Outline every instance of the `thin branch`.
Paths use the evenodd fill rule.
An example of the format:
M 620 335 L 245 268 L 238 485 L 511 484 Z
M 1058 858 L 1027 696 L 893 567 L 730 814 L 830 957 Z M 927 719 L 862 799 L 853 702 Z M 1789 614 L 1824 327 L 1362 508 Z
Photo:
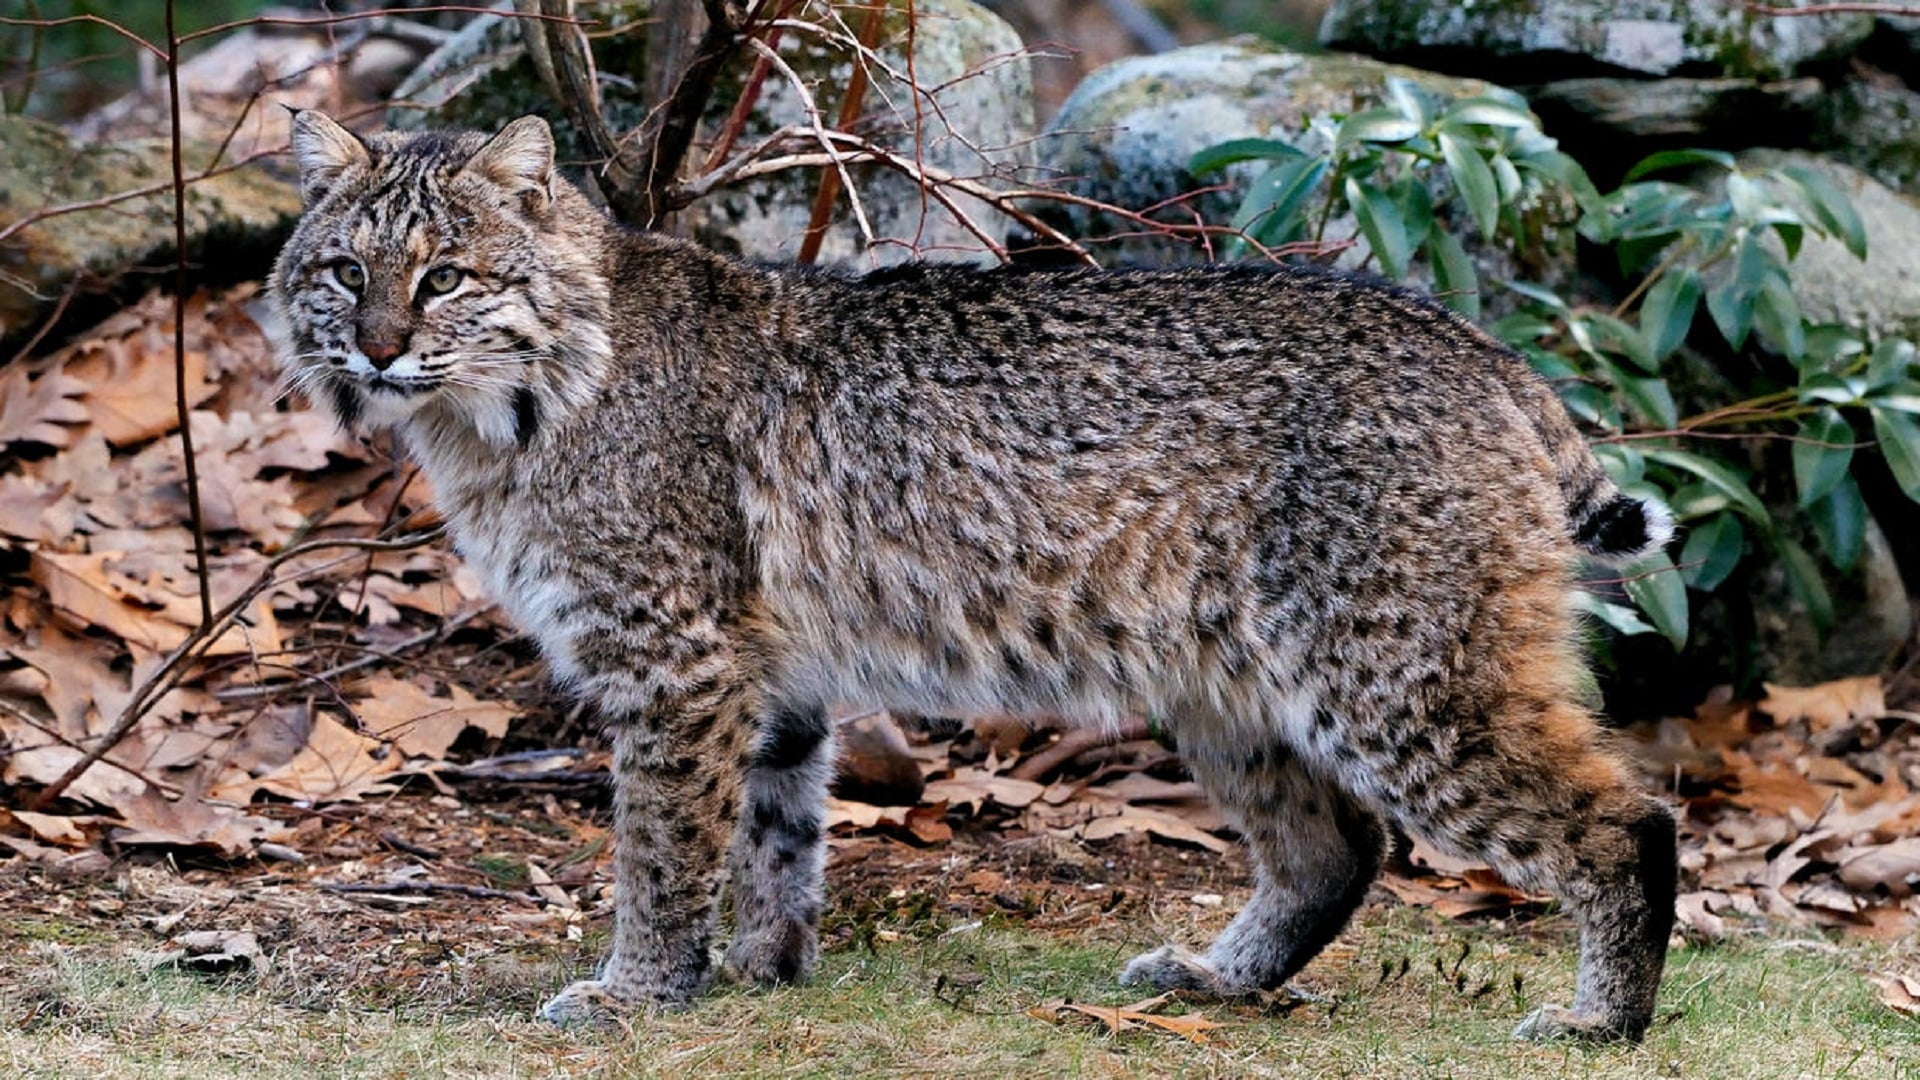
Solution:
M 319 882 L 316 886 L 323 891 L 341 894 L 395 895 L 408 894 L 446 894 L 485 899 L 505 899 L 537 906 L 543 905 L 544 901 L 536 895 L 482 886 L 442 882 L 408 880 L 383 883 L 345 883 Z
M 85 754 L 85 749 L 63 734 L 38 719 L 25 710 L 4 699 L 0 699 L 0 709 L 55 741 L 58 745 Z M 184 794 L 179 788 L 155 779 L 124 763 L 109 758 L 104 760 L 104 764 L 117 769 L 150 786 L 165 793 L 178 796 Z M 9 752 L 32 749 L 40 749 L 44 747 L 13 747 Z
M 172 175 L 175 244 L 174 351 L 176 412 L 185 470 L 186 491 L 195 554 L 202 629 L 211 625 L 214 617 L 207 549 L 196 460 L 189 414 L 185 343 L 188 276 L 185 205 L 185 187 L 179 77 L 181 41 L 175 30 L 176 0 L 166 0 L 165 27 L 168 40 L 167 68 L 170 124 L 170 160 Z
M 403 8 L 392 8 L 338 15 L 307 17 L 259 16 L 220 24 L 182 35 L 178 40 L 183 43 L 237 29 L 254 26 L 315 27 L 373 19 L 383 19 L 396 14 L 413 15 L 444 13 L 464 13 L 480 15 L 501 15 L 496 8 L 486 5 L 465 5 L 451 4 Z M 582 20 L 569 15 L 538 14 L 522 12 L 508 16 L 513 18 L 560 22 L 578 26 L 597 25 L 591 20 Z
M 130 41 L 162 62 L 170 60 L 167 51 L 111 20 L 97 15 L 84 14 L 51 19 L 0 17 L 0 25 L 24 26 L 43 30 L 76 23 L 90 23 L 100 25 Z
M 213 696 L 216 700 L 224 702 L 250 700 L 271 696 L 313 683 L 329 683 L 341 676 L 387 660 L 394 660 L 410 649 L 443 639 L 489 609 L 485 607 L 477 607 L 384 649 L 367 649 L 365 654 L 358 658 L 315 673 L 297 673 L 293 681 L 266 683 L 253 686 L 232 687 L 216 691 Z
M 844 156 L 835 149 L 834 133 L 826 128 L 819 108 L 805 82 L 787 62 L 761 40 L 751 38 L 750 46 L 765 59 L 792 87 L 809 122 L 801 129 L 818 141 L 844 187 L 865 245 L 873 244 L 874 234 L 855 186 L 846 170 Z
M 809 214 L 809 218 L 796 259 L 800 264 L 811 264 L 816 260 L 830 221 L 831 210 L 839 195 L 839 189 L 846 176 L 844 168 L 838 168 L 832 172 L 822 173 Z M 868 69 L 863 63 L 853 67 L 840 107 L 836 127 L 845 131 L 859 117 L 869 84 Z M 885 9 L 876 5 L 868 10 L 859 32 L 861 44 L 870 49 L 877 39 L 883 24 Z M 809 117 L 818 121 L 817 105 L 802 85 L 797 87 L 808 107 Z M 763 49 L 762 61 L 772 63 L 778 55 L 771 45 L 757 41 L 755 45 Z M 850 199 L 856 197 L 849 182 L 847 186 Z M 871 234 L 862 229 L 870 244 Z
M 1755 14 L 1779 17 L 1795 17 L 1828 14 L 1861 13 L 1895 16 L 1907 16 L 1920 17 L 1920 6 L 1885 3 L 1834 3 L 1810 5 L 1805 7 L 1783 7 L 1754 4 L 1747 4 L 1747 10 Z

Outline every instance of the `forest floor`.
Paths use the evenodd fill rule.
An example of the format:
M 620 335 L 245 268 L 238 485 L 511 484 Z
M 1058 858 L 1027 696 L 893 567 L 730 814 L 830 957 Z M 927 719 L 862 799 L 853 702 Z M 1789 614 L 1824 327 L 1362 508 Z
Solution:
M 1914 967 L 1920 947 L 1805 931 L 1735 934 L 1715 944 L 1676 943 L 1654 1027 L 1641 1047 L 1520 1044 L 1508 1038 L 1513 1024 L 1539 1004 L 1571 997 L 1574 935 L 1566 918 L 1528 906 L 1490 918 L 1451 919 L 1379 888 L 1352 927 L 1295 981 L 1301 994 L 1254 1004 L 1151 998 L 1118 987 L 1113 975 L 1128 957 L 1168 939 L 1204 943 L 1247 898 L 1247 868 L 1239 853 L 1196 852 L 1133 835 L 1088 845 L 965 829 L 937 848 L 869 835 L 834 840 L 824 963 L 809 986 L 768 991 L 721 987 L 690 1010 L 596 1030 L 558 1030 L 533 1018 L 543 998 L 590 969 L 606 938 L 606 913 L 534 905 L 488 889 L 472 868 L 537 864 L 570 842 L 566 824 L 580 807 L 522 798 L 476 800 L 407 793 L 329 828 L 306 862 L 274 868 L 191 867 L 163 857 L 123 862 L 108 873 L 66 878 L 17 859 L 0 871 L 0 1074 L 25 1077 L 849 1076 L 1906 1077 L 1920 1075 L 1920 1028 L 1887 1004 L 1871 974 Z M 423 889 L 453 877 L 481 896 Z M 386 881 L 371 892 L 336 889 Z

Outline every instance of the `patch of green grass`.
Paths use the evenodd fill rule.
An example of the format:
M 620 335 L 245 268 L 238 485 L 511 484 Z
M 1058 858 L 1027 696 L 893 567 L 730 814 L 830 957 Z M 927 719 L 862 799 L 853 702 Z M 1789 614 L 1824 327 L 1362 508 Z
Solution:
M 1448 923 L 1416 908 L 1370 911 L 1300 981 L 1323 999 L 1275 1013 L 1211 1003 L 1172 1004 L 1224 1024 L 1204 1046 L 1158 1031 L 1111 1032 L 1091 1019 L 1045 1020 L 1027 1010 L 1060 1000 L 1115 1006 L 1143 996 L 1115 986 L 1113 972 L 1152 935 L 1109 928 L 1059 935 L 988 921 L 941 928 L 932 919 L 893 924 L 828 953 L 812 985 L 766 991 L 724 986 L 690 1010 L 595 1031 L 557 1031 L 531 1019 L 532 1004 L 565 980 L 552 962 L 492 958 L 458 979 L 440 978 L 409 1001 L 404 978 L 333 994 L 302 992 L 303 972 L 285 964 L 264 978 L 213 980 L 167 971 L 141 972 L 134 961 L 94 949 L 41 945 L 13 963 L 0 999 L 0 1075 L 33 1077 L 493 1076 L 916 1076 L 1711 1077 L 1920 1077 L 1920 1025 L 1881 1006 L 1860 970 L 1892 965 L 1884 947 L 1794 937 L 1673 951 L 1657 1025 L 1641 1048 L 1515 1043 L 1508 1032 L 1532 1007 L 1572 996 L 1572 936 L 1563 919 L 1497 928 Z

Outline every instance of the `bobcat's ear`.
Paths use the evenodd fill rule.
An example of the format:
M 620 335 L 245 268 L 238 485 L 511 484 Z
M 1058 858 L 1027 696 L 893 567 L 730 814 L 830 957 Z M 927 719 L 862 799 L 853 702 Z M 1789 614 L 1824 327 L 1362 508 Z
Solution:
M 478 150 L 464 167 L 462 171 L 485 178 L 512 193 L 525 196 L 529 211 L 543 212 L 552 198 L 555 148 L 549 125 L 541 117 L 530 115 L 515 119 Z
M 359 138 L 318 110 L 307 109 L 296 112 L 292 120 L 291 143 L 300 171 L 300 186 L 303 204 L 312 207 L 350 166 L 371 164 L 371 152 Z

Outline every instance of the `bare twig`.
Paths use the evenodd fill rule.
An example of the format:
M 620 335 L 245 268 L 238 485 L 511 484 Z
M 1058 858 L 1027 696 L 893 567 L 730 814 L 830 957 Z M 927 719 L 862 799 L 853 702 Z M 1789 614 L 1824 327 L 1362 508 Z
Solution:
M 536 906 L 542 906 L 544 901 L 536 895 L 482 886 L 442 882 L 409 880 L 383 883 L 345 883 L 319 882 L 318 887 L 323 891 L 344 894 L 402 895 L 407 894 L 446 894 L 485 899 L 504 899 Z
M 761 41 L 754 39 L 749 44 L 763 58 L 791 85 L 809 122 L 800 129 L 817 140 L 848 195 L 851 209 L 865 245 L 874 243 L 874 234 L 857 191 L 846 171 L 845 157 L 836 148 L 833 133 L 825 127 L 821 112 L 811 92 L 799 75 L 778 53 Z
M 179 82 L 179 52 L 181 41 L 175 30 L 176 0 L 166 0 L 165 25 L 168 42 L 167 68 L 170 124 L 170 160 L 172 171 L 175 245 L 174 350 L 176 411 L 183 456 L 190 523 L 193 536 L 202 629 L 210 626 L 214 618 L 206 541 L 196 460 L 190 424 L 185 341 L 188 278 L 185 206 L 186 185 L 184 174 L 180 87 Z
M 392 660 L 411 649 L 441 640 L 489 609 L 478 607 L 446 620 L 439 625 L 403 640 L 386 649 L 370 649 L 360 658 L 314 673 L 298 673 L 294 680 L 222 689 L 214 693 L 214 699 L 224 702 L 258 699 L 301 688 L 309 684 L 331 682 L 346 674 L 371 666 L 384 660 Z
M 66 748 L 85 753 L 84 749 L 69 738 L 41 721 L 25 710 L 4 699 L 0 699 L 0 709 Z M 177 787 L 155 779 L 124 763 L 108 758 L 103 760 L 106 765 L 119 770 L 162 792 L 177 796 L 183 794 Z M 9 748 L 8 753 L 45 748 L 38 746 Z
M 1809 16 L 1827 14 L 1856 13 L 1920 17 L 1920 6 L 1888 3 L 1832 3 L 1811 5 L 1804 7 L 1783 7 L 1753 4 L 1747 4 L 1747 10 L 1752 13 L 1767 16 L 1784 17 Z
M 1019 761 L 1007 774 L 1014 779 L 1038 781 L 1090 749 L 1151 737 L 1152 731 L 1145 719 L 1129 718 L 1115 730 L 1099 728 L 1075 728 L 1067 730 L 1052 744 Z
M 158 60 L 164 62 L 170 59 L 167 51 L 112 20 L 94 14 L 84 14 L 50 19 L 36 18 L 0 17 L 0 26 L 7 25 L 28 27 L 43 30 L 78 23 L 90 23 L 103 26 L 112 32 L 126 39 Z
M 810 209 L 809 218 L 796 259 L 800 264 L 812 264 L 817 257 L 830 221 L 831 208 L 837 199 L 845 171 L 841 168 L 822 174 Z M 869 83 L 867 66 L 857 63 L 853 68 L 841 104 L 836 127 L 843 130 L 849 129 L 860 114 Z M 859 32 L 859 43 L 869 51 L 876 41 L 883 24 L 885 9 L 877 5 L 868 9 Z M 761 61 L 770 64 L 778 55 L 770 45 L 765 45 Z M 817 117 L 817 111 L 810 109 L 810 116 Z M 798 88 L 806 100 L 804 86 Z

